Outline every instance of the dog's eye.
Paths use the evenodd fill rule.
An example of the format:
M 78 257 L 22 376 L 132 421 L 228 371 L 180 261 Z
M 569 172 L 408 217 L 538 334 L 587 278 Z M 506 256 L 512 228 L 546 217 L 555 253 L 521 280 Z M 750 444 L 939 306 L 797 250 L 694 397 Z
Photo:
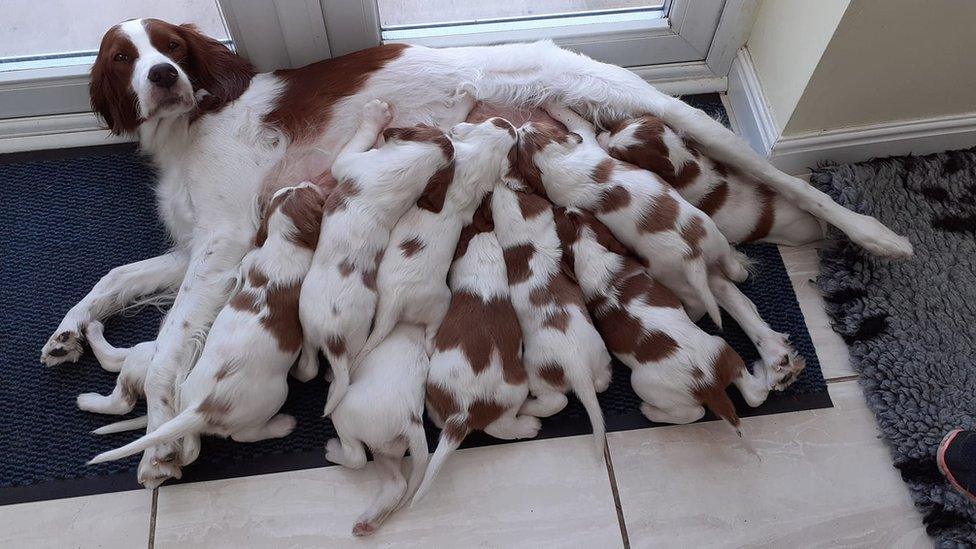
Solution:
M 114 61 L 119 62 L 125 62 L 129 59 L 127 55 L 122 53 L 117 53 L 114 57 Z
M 178 49 L 181 46 L 175 41 L 171 41 L 168 45 L 168 49 L 171 51 Z

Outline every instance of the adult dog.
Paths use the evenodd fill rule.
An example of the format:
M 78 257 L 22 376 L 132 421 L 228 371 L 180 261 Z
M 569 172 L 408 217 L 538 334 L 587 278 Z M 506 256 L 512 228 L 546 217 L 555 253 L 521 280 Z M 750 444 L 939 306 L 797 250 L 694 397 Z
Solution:
M 248 62 L 190 25 L 175 25 L 155 19 L 130 20 L 110 29 L 103 38 L 91 76 L 91 104 L 115 134 L 134 134 L 160 171 L 157 192 L 160 213 L 175 245 L 170 253 L 113 269 L 67 314 L 42 350 L 41 362 L 52 365 L 80 358 L 84 326 L 119 310 L 141 296 L 165 292 L 177 294 L 172 307 L 162 325 L 146 385 L 150 432 L 173 417 L 174 387 L 192 365 L 199 342 L 234 286 L 240 259 L 251 248 L 261 206 L 279 188 L 326 173 L 340 148 L 355 130 L 364 103 L 378 98 L 395 106 L 393 125 L 438 124 L 450 110 L 449 99 L 461 88 L 470 89 L 477 99 L 503 105 L 535 106 L 554 100 L 570 106 L 599 123 L 649 112 L 699 144 L 710 157 L 751 174 L 790 201 L 846 232 L 851 238 L 877 255 L 909 257 L 912 246 L 874 219 L 848 211 L 806 183 L 776 170 L 733 134 L 704 113 L 658 91 L 627 70 L 563 50 L 550 42 L 444 49 L 388 44 L 293 70 L 256 74 Z M 174 455 L 159 455 L 151 448 L 140 463 L 139 480 L 150 487 L 172 475 Z

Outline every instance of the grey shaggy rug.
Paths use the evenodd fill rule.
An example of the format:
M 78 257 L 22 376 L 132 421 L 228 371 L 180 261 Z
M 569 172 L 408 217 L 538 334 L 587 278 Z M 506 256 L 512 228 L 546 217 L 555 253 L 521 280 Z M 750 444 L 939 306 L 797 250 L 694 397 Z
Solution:
M 821 254 L 822 266 L 818 281 L 837 332 L 849 343 L 852 360 L 881 431 L 925 521 L 938 547 L 976 547 L 976 507 L 946 484 L 935 463 L 936 450 L 945 433 L 954 428 L 976 429 L 976 149 L 924 156 L 893 157 L 844 166 L 826 167 L 815 171 L 811 181 L 844 206 L 876 217 L 911 240 L 916 254 L 912 261 L 889 261 L 872 258 L 834 229 Z

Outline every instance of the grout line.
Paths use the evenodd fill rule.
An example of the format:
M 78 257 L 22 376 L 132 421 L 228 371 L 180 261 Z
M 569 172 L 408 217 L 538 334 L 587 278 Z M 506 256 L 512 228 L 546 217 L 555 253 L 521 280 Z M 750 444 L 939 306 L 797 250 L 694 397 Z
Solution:
M 148 543 L 148 549 L 154 549 L 156 523 L 158 498 L 158 488 L 154 488 L 152 492 L 152 499 L 150 519 Z
M 608 441 L 605 441 L 604 454 L 616 512 L 624 549 L 630 549 L 630 544 L 617 485 L 613 468 Z
M 859 378 L 859 374 L 853 374 L 826 379 L 824 380 L 828 384 L 837 383 L 856 380 Z

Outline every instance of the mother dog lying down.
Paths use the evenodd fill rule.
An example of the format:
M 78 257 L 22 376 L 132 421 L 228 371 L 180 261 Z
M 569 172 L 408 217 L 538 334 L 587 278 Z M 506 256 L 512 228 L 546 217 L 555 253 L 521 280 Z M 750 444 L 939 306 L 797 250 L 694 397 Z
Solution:
M 194 359 L 193 338 L 205 334 L 233 285 L 240 259 L 251 248 L 261 205 L 279 188 L 326 173 L 340 148 L 355 130 L 363 104 L 374 98 L 397 105 L 392 126 L 441 123 L 450 111 L 449 100 L 459 88 L 469 89 L 477 99 L 512 106 L 536 106 L 556 100 L 601 123 L 648 112 L 699 145 L 705 155 L 752 175 L 791 202 L 834 225 L 874 253 L 895 257 L 911 255 L 911 244 L 874 219 L 850 212 L 802 181 L 779 172 L 725 128 L 700 111 L 654 89 L 630 71 L 563 50 L 549 42 L 445 49 L 389 44 L 292 70 L 257 75 L 248 62 L 190 25 L 179 26 L 151 18 L 123 22 L 106 32 L 91 73 L 91 103 L 115 134 L 137 134 L 141 148 L 159 168 L 158 199 L 161 216 L 175 245 L 170 253 L 113 269 L 67 314 L 42 350 L 41 362 L 50 365 L 77 360 L 83 351 L 82 336 L 86 324 L 115 313 L 141 296 L 175 292 L 174 303 L 161 327 L 146 384 L 149 432 L 173 417 L 175 381 L 185 377 Z M 151 447 L 140 464 L 139 481 L 152 485 L 166 478 Z

